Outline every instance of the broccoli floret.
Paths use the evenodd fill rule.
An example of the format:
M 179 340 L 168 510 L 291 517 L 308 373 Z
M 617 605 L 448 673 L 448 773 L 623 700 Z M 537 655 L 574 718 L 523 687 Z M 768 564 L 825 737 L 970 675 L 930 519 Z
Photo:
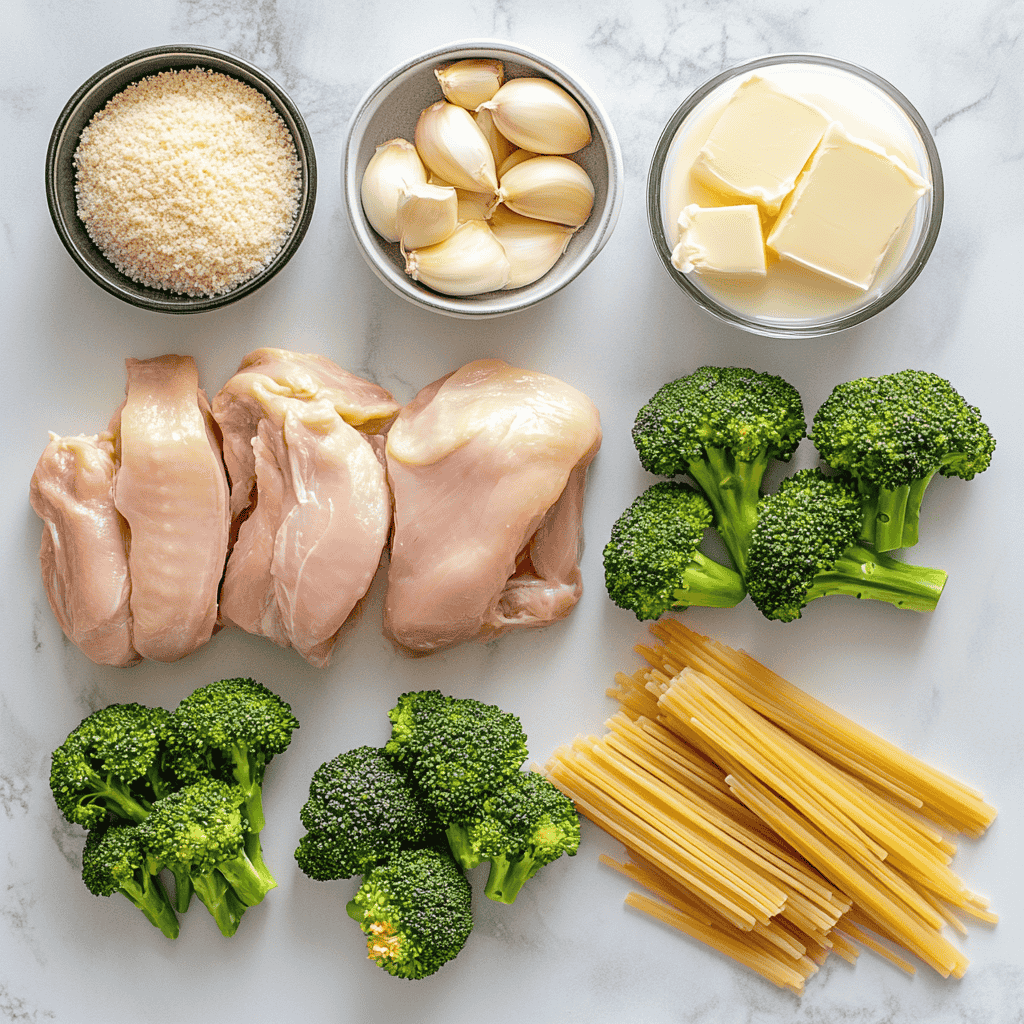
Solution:
M 172 788 L 165 774 L 164 757 L 170 714 L 162 708 L 148 708 L 136 703 L 110 705 L 86 717 L 52 754 L 50 785 L 57 806 L 68 821 L 92 828 L 103 822 L 109 812 L 126 821 L 139 822 L 146 817 L 154 801 L 166 795 Z
M 404 693 L 389 713 L 393 734 L 384 749 L 414 781 L 421 797 L 445 824 L 466 818 L 483 798 L 502 787 L 523 764 L 527 756 L 526 736 L 517 716 L 474 700 L 448 697 L 435 690 Z
M 703 554 L 698 548 L 705 531 L 712 523 L 712 510 L 704 497 L 684 484 L 667 480 L 654 485 L 636 499 L 615 523 L 604 551 L 605 582 L 609 596 L 617 606 L 633 611 L 639 620 L 657 619 L 669 608 L 683 609 L 690 606 L 734 607 L 747 592 L 740 574 Z
M 170 939 L 176 939 L 179 933 L 179 924 L 166 892 L 155 871 L 151 871 L 140 838 L 138 827 L 133 825 L 110 825 L 100 824 L 89 832 L 83 853 L 82 877 L 85 884 L 94 895 L 108 897 L 118 891 L 145 914 L 146 918 Z
M 808 468 L 783 481 L 778 493 L 763 498 L 758 507 L 758 519 L 750 545 L 747 584 L 753 602 L 767 618 L 787 622 L 800 617 L 802 608 L 812 600 L 830 594 L 844 594 L 860 598 L 882 600 L 903 608 L 929 612 L 935 608 L 947 577 L 941 570 L 905 564 L 879 553 L 860 541 L 861 505 L 856 486 L 841 477 L 826 477 L 821 471 Z
M 373 868 L 365 877 L 355 896 L 347 905 L 347 911 L 367 936 L 368 956 L 390 974 L 399 978 L 418 979 L 431 975 L 461 951 L 472 929 L 470 884 L 448 851 L 427 847 L 398 852 L 389 860 Z
M 181 702 L 172 715 L 172 731 L 169 739 L 176 772 L 186 782 L 200 780 L 208 776 L 233 783 L 240 787 L 245 799 L 244 813 L 249 823 L 246 844 L 247 855 L 271 886 L 276 883 L 263 861 L 259 835 L 265 825 L 262 797 L 262 785 L 267 764 L 288 747 L 293 732 L 299 725 L 288 704 L 267 688 L 250 678 L 236 678 L 215 682 L 199 688 Z
M 367 873 L 371 867 L 404 849 L 423 845 L 440 831 L 440 826 L 419 800 L 407 778 L 380 749 L 364 746 L 340 755 L 320 766 L 313 774 L 309 790 L 309 799 L 300 812 L 301 822 L 308 831 L 301 839 L 295 854 L 299 866 L 309 877 L 319 880 L 341 879 Z
M 716 526 L 737 570 L 745 577 L 750 535 L 755 523 L 763 476 L 771 459 L 788 463 L 807 430 L 800 394 L 782 378 L 750 369 L 705 367 L 663 386 L 638 413 L 632 435 L 644 468 L 655 475 L 671 477 L 688 474 L 711 504 Z
M 479 812 L 471 821 L 449 825 L 446 833 L 453 856 L 467 871 L 485 860 L 491 862 L 485 893 L 490 899 L 508 904 L 513 903 L 523 885 L 542 868 L 565 853 L 574 857 L 580 843 L 580 823 L 574 804 L 545 777 L 535 772 L 520 772 L 504 787 L 486 800 Z
M 247 822 L 243 812 L 245 799 L 241 788 L 213 778 L 204 778 L 158 801 L 138 830 L 152 873 L 166 866 L 175 876 L 178 911 L 186 910 L 191 890 L 197 895 L 214 917 L 222 933 L 227 936 L 234 934 L 245 909 L 260 902 L 268 891 L 277 884 L 272 878 L 268 881 L 247 856 L 245 846 Z
M 969 480 L 989 466 L 996 443 L 976 408 L 969 405 L 947 380 L 928 372 L 908 369 L 894 374 L 855 380 L 837 386 L 814 417 L 811 438 L 824 460 L 837 471 L 850 475 L 857 484 L 865 507 L 860 537 L 880 551 L 912 546 L 918 542 L 921 501 L 928 485 L 935 473 Z

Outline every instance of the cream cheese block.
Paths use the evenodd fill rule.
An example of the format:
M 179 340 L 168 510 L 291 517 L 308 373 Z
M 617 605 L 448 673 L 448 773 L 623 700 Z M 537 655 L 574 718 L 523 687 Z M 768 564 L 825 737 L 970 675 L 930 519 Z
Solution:
M 766 243 L 779 257 L 864 291 L 869 290 L 890 243 L 918 201 L 931 187 L 922 177 L 874 143 L 850 136 L 839 123 L 830 124 L 805 172 L 782 207 Z
M 735 197 L 761 205 L 769 216 L 775 216 L 784 200 L 793 190 L 799 175 L 830 124 L 830 117 L 816 106 L 758 75 L 752 75 L 739 86 L 726 106 L 697 156 L 692 173 L 701 184 L 727 197 Z
M 754 204 L 707 208 L 692 204 L 683 209 L 678 220 L 679 240 L 672 254 L 673 267 L 685 273 L 696 271 L 703 274 L 741 275 L 765 276 L 766 262 L 758 207 Z

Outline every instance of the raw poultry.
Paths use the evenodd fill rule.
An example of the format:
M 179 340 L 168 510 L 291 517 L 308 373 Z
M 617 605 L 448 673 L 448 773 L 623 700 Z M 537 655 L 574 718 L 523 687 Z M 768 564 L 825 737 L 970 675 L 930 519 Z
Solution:
M 231 481 L 232 532 L 238 534 L 227 563 L 221 597 L 221 620 L 295 649 L 313 666 L 326 666 L 342 625 L 369 587 L 378 566 L 391 524 L 391 507 L 383 463 L 383 432 L 400 408 L 387 391 L 345 371 L 326 358 L 274 349 L 259 349 L 245 358 L 236 374 L 214 398 L 213 413 L 223 433 L 225 459 Z
M 582 534 L 582 509 L 586 470 L 602 442 L 598 411 L 590 400 L 576 389 L 548 375 L 514 368 L 499 360 L 479 360 L 426 387 L 402 411 L 387 435 L 387 467 L 394 500 L 395 522 L 385 608 L 385 634 L 410 651 L 427 652 L 473 638 L 490 639 L 512 628 L 546 625 L 567 616 L 581 596 L 582 586 L 578 564 Z

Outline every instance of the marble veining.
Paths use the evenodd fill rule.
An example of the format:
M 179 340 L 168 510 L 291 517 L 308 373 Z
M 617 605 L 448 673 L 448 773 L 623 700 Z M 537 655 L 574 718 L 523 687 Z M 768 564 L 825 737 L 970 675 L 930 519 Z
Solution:
M 384 0 L 342 5 L 324 0 L 91 0 L 10 0 L 0 35 L 2 155 L 0 194 L 0 342 L 5 368 L 1 558 L 6 569 L 0 618 L 0 1021 L 92 1024 L 440 1022 L 635 1024 L 1020 1024 L 1024 1019 L 1024 824 L 1024 717 L 1019 526 L 1024 499 L 1020 410 L 1024 369 L 1020 275 L 1024 260 L 1024 0 L 865 0 L 855 5 L 836 0 L 443 0 L 427 6 Z M 621 904 L 629 884 L 596 859 L 621 849 L 588 823 L 579 855 L 545 870 L 510 908 L 475 897 L 475 931 L 462 955 L 432 980 L 399 983 L 370 964 L 344 908 L 355 882 L 310 883 L 293 864 L 301 807 L 312 770 L 339 751 L 387 739 L 380 722 L 400 691 L 432 687 L 501 704 L 521 713 L 536 762 L 578 733 L 597 732 L 614 708 L 603 692 L 617 669 L 630 669 L 644 629 L 604 599 L 600 552 L 614 518 L 647 483 L 627 436 L 635 412 L 661 383 L 705 363 L 753 366 L 791 379 L 811 413 L 839 380 L 917 366 L 946 375 L 980 408 L 1000 443 L 991 469 L 971 482 L 938 480 L 929 490 L 927 528 L 912 560 L 945 567 L 951 578 L 937 612 L 923 617 L 867 602 L 815 606 L 796 624 L 767 624 L 751 606 L 686 613 L 693 627 L 744 648 L 849 715 L 983 791 L 1002 813 L 984 839 L 961 841 L 956 867 L 1003 915 L 998 927 L 975 926 L 962 944 L 973 964 L 962 982 L 943 980 L 925 967 L 911 978 L 866 951 L 855 967 L 831 958 L 798 999 Z M 383 584 L 378 578 L 328 670 L 319 673 L 263 641 L 226 630 L 181 664 L 100 670 L 64 639 L 47 605 L 38 572 L 39 523 L 27 505 L 28 480 L 50 429 L 64 434 L 102 430 L 124 391 L 123 359 L 178 352 L 195 356 L 204 388 L 216 392 L 248 351 L 263 344 L 323 353 L 408 400 L 424 385 L 475 357 L 493 356 L 563 377 L 593 397 L 607 434 L 588 484 L 583 601 L 565 624 L 409 661 L 380 637 Z M 930 263 L 909 292 L 877 318 L 831 340 L 770 344 L 719 324 L 691 304 L 662 270 L 647 233 L 645 185 L 652 148 L 671 113 L 698 84 L 737 62 L 779 50 L 824 52 L 875 70 L 907 95 L 934 131 L 947 188 L 943 226 Z M 623 150 L 627 184 L 619 224 L 606 249 L 578 280 L 537 309 L 482 324 L 447 319 L 408 306 L 381 285 L 360 258 L 343 213 L 339 170 L 347 121 L 363 93 L 390 68 L 429 48 L 468 37 L 504 38 L 539 49 L 585 80 L 607 108 Z M 224 310 L 189 319 L 136 311 L 99 290 L 69 260 L 49 223 L 41 174 L 52 123 L 75 88 L 103 65 L 136 49 L 177 41 L 234 51 L 280 81 L 303 112 L 316 147 L 320 184 L 315 216 L 299 254 L 264 290 Z M 199 907 L 184 916 L 179 940 L 168 942 L 124 900 L 93 897 L 80 882 L 83 831 L 60 818 L 48 789 L 49 753 L 84 715 L 114 700 L 172 706 L 203 681 L 251 673 L 285 694 L 303 723 L 291 748 L 268 772 L 265 854 L 280 884 L 227 941 Z M 803 445 L 793 466 L 814 465 L 813 448 Z

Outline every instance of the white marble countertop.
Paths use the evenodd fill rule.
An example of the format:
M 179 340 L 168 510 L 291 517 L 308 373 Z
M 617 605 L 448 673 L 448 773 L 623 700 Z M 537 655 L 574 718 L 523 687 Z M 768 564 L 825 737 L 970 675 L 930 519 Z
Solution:
M 505 1022 L 1010 1024 L 1024 1019 L 1024 700 L 1021 689 L 1022 353 L 1024 4 L 1017 2 L 728 0 L 689 4 L 624 0 L 333 4 L 317 0 L 151 0 L 11 0 L 2 28 L 2 347 L 5 369 L 2 519 L 3 668 L 0 672 L 0 1020 L 70 1024 L 206 1021 L 473 1021 Z M 521 714 L 537 761 L 579 732 L 597 732 L 614 707 L 603 693 L 615 669 L 632 668 L 644 628 L 604 598 L 599 554 L 615 516 L 647 483 L 628 437 L 635 410 L 665 381 L 706 363 L 755 366 L 793 381 L 811 413 L 838 381 L 915 366 L 946 375 L 980 408 L 1000 443 L 991 469 L 971 482 L 937 480 L 927 498 L 927 525 L 913 561 L 945 567 L 951 578 L 938 610 L 924 617 L 876 602 L 820 601 L 794 624 L 768 624 L 748 602 L 731 611 L 689 611 L 688 622 L 753 654 L 863 723 L 982 790 L 1002 813 L 983 840 L 963 842 L 955 865 L 971 887 L 990 896 L 1003 921 L 962 941 L 972 965 L 963 981 L 944 981 L 925 967 L 911 978 L 867 952 L 854 967 L 833 958 L 798 999 L 623 906 L 629 883 L 596 862 L 618 846 L 587 823 L 580 855 L 545 869 L 512 908 L 475 898 L 476 928 L 463 954 L 434 977 L 415 984 L 392 979 L 369 962 L 344 907 L 356 882 L 311 883 L 291 858 L 301 830 L 297 815 L 313 768 L 339 751 L 386 739 L 385 713 L 402 690 L 433 687 L 498 703 Z M 62 638 L 39 583 L 39 523 L 27 504 L 28 479 L 48 434 L 100 430 L 124 391 L 123 358 L 191 353 L 210 393 L 260 344 L 322 353 L 408 399 L 423 385 L 475 357 L 493 356 L 560 376 L 590 394 L 602 412 L 606 441 L 589 478 L 584 600 L 565 624 L 408 662 L 379 635 L 381 582 L 325 672 L 264 641 L 229 631 L 178 665 L 144 664 L 129 671 L 97 668 Z M 934 131 L 946 179 L 945 219 L 932 259 L 908 294 L 871 322 L 827 341 L 770 343 L 718 323 L 694 306 L 666 275 L 649 240 L 643 195 L 650 152 L 669 114 L 701 80 L 745 58 L 778 51 L 819 51 L 870 67 L 906 93 Z M 359 256 L 344 217 L 338 170 L 346 123 L 364 89 L 387 69 L 446 40 L 489 36 L 527 44 L 565 64 L 600 96 L 621 138 L 627 177 L 621 220 L 607 248 L 579 279 L 537 309 L 482 325 L 450 320 L 405 305 L 378 282 Z M 90 283 L 62 249 L 46 212 L 42 164 L 52 123 L 74 89 L 102 65 L 137 49 L 176 41 L 214 45 L 255 62 L 285 86 L 304 114 L 316 145 L 321 184 L 313 222 L 299 254 L 265 289 L 224 310 L 190 318 L 135 311 Z M 95 900 L 79 881 L 82 831 L 62 823 L 48 790 L 49 753 L 86 712 L 119 700 L 171 706 L 202 682 L 247 673 L 257 676 L 292 702 L 303 726 L 268 774 L 266 856 L 281 884 L 227 941 L 200 908 L 185 916 L 180 939 L 170 944 L 123 900 Z

